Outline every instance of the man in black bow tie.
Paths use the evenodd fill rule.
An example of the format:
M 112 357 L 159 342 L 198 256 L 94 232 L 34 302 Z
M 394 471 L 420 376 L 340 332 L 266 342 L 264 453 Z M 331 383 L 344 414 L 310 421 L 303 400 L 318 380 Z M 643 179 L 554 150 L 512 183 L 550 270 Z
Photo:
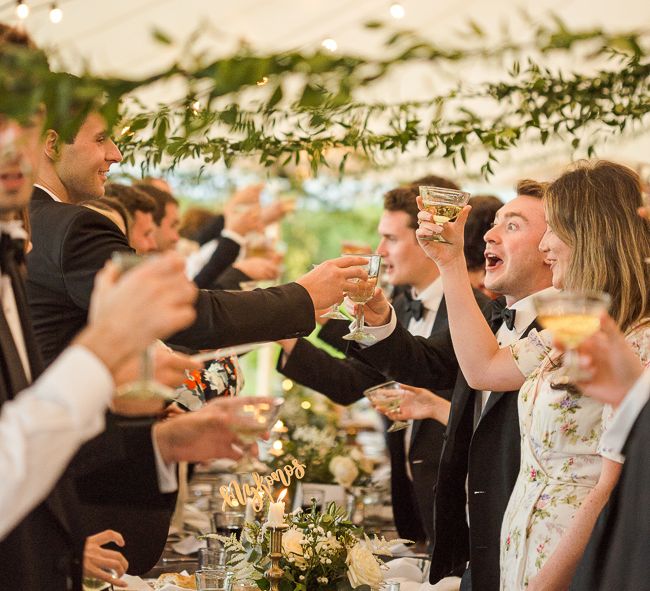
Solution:
M 447 318 L 437 266 L 420 249 L 415 238 L 418 186 L 414 184 L 389 191 L 384 198 L 384 209 L 377 229 L 381 238 L 376 252 L 382 256 L 384 280 L 400 289 L 394 300 L 396 315 L 403 327 L 412 334 L 426 336 L 447 331 Z M 433 516 L 432 493 L 438 470 L 438 460 L 443 442 L 444 426 L 431 419 L 409 421 L 409 429 L 386 434 L 391 460 L 391 483 L 395 524 L 401 537 L 423 542 L 431 540 L 433 535 Z M 285 354 L 278 364 L 279 371 L 294 380 L 323 393 L 338 403 L 349 404 L 361 398 L 364 389 L 392 379 L 354 358 L 342 360 L 334 359 L 305 340 L 284 341 Z M 451 188 L 457 188 L 452 182 L 440 177 L 429 177 L 421 180 L 420 184 L 431 184 Z M 339 328 L 347 331 L 347 323 L 343 321 L 330 321 L 321 332 L 331 334 Z M 449 398 L 450 392 L 442 390 L 438 393 Z
M 430 577 L 431 584 L 450 574 L 463 574 L 461 590 L 496 591 L 499 587 L 499 544 L 501 521 L 519 470 L 520 440 L 516 393 L 476 392 L 469 388 L 462 374 L 455 375 L 456 360 L 449 334 L 432 336 L 428 338 L 414 337 L 402 328 L 387 302 L 378 297 L 366 304 L 366 320 L 374 329 L 380 341 L 359 351 L 358 356 L 393 379 L 431 390 L 453 387 L 451 411 L 441 458 L 435 494 L 434 517 L 435 526 Z M 492 324 L 501 345 L 506 346 L 525 335 L 534 326 L 536 315 L 531 295 L 551 286 L 551 275 L 538 246 L 546 227 L 542 202 L 543 186 L 533 181 L 522 181 L 517 188 L 518 196 L 498 210 L 493 226 L 485 235 L 485 287 L 504 296 L 504 300 L 494 302 L 483 311 Z M 400 412 L 389 416 L 395 419 L 409 418 Z

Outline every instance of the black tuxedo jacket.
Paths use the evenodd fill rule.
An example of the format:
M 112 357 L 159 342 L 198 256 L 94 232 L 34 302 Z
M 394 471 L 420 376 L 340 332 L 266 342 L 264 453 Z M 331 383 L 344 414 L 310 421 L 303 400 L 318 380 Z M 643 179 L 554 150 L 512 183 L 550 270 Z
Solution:
M 408 459 L 413 481 L 408 478 L 406 471 L 405 430 L 386 434 L 391 463 L 391 484 L 395 524 L 401 537 L 421 541 L 433 539 L 433 491 L 438 471 L 438 464 L 443 442 L 444 427 L 436 421 L 427 419 L 414 422 L 410 441 Z M 336 359 L 302 338 L 297 343 L 285 366 L 278 365 L 278 370 L 288 377 L 325 394 L 334 401 L 341 404 L 350 404 L 363 397 L 363 390 L 391 379 L 379 371 L 355 358 Z M 407 311 L 405 297 L 401 294 L 393 301 L 399 324 L 408 326 L 411 314 Z M 446 307 L 443 298 L 432 329 L 432 334 L 448 332 Z M 347 327 L 346 321 L 330 321 L 325 325 L 328 335 L 336 342 L 342 327 Z M 441 390 L 439 394 L 449 399 L 451 390 Z
M 358 355 L 394 379 L 433 390 L 453 387 L 451 410 L 441 457 L 434 501 L 434 536 L 430 580 L 433 584 L 447 575 L 462 573 L 470 561 L 473 591 L 499 590 L 499 555 L 501 523 L 519 470 L 520 458 L 520 438 L 516 392 L 492 393 L 474 432 L 473 427 L 475 397 L 480 394 L 469 387 L 458 367 L 449 332 L 433 335 L 427 339 L 413 336 L 399 326 L 390 337 L 374 346 L 359 351 Z M 484 315 L 490 320 L 495 304 L 489 303 L 483 307 Z M 468 531 L 466 519 L 466 500 L 472 529 Z M 464 488 L 467 479 L 469 499 Z
M 648 557 L 648 546 L 650 542 L 650 511 L 649 507 L 650 475 L 650 403 L 647 403 L 637 419 L 624 448 L 625 461 L 619 481 L 597 522 L 582 560 L 578 568 L 571 587 L 571 591 L 609 591 L 614 589 L 622 591 L 633 591 L 650 588 L 650 561 Z
M 124 236 L 108 218 L 86 207 L 54 201 L 45 191 L 35 188 L 30 209 L 33 248 L 27 258 L 28 273 L 27 292 L 37 340 L 46 363 L 50 363 L 65 347 L 86 323 L 88 306 L 95 276 L 115 251 L 132 252 Z M 194 349 L 212 348 L 249 342 L 290 338 L 309 334 L 315 325 L 313 304 L 307 291 L 298 284 L 292 283 L 279 287 L 240 293 L 201 291 L 196 305 L 197 319 L 193 325 L 169 339 L 170 343 Z

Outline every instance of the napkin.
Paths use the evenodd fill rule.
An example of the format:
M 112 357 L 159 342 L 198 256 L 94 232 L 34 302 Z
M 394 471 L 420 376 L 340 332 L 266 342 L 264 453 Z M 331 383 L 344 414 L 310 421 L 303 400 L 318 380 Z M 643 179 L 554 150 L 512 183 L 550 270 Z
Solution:
M 142 579 L 140 577 L 125 574 L 120 578 L 127 583 L 128 587 L 123 591 L 151 591 L 152 587 Z
M 207 547 L 206 540 L 199 540 L 193 535 L 186 537 L 178 542 L 172 544 L 172 549 L 177 553 L 183 555 L 190 555 L 196 553 L 201 547 Z
M 190 504 L 186 504 L 184 508 L 184 521 L 185 525 L 199 531 L 201 534 L 210 533 L 211 529 L 210 517 Z
M 424 580 L 424 576 L 420 569 L 419 562 L 417 559 L 409 558 L 397 558 L 386 563 L 387 570 L 384 576 L 384 580 L 398 580 L 401 582 L 414 582 L 421 584 Z

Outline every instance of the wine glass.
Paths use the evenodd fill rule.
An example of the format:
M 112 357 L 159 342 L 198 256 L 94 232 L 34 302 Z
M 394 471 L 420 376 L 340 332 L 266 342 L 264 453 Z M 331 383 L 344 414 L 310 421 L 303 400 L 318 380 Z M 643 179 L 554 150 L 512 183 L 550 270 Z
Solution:
M 113 409 L 119 414 L 134 416 L 155 414 L 162 410 L 166 401 L 174 399 L 174 390 L 155 381 L 154 374 L 154 355 L 156 342 L 146 348 L 141 357 L 141 364 L 140 377 L 135 381 L 124 385 L 118 388 L 113 403 Z M 145 258 L 130 252 L 115 252 L 112 256 L 112 261 L 122 273 L 127 272 L 142 262 Z
M 470 193 L 452 189 L 430 186 L 419 186 L 419 192 L 422 199 L 424 209 L 432 214 L 434 223 L 441 225 L 449 221 L 455 220 L 463 208 L 468 202 L 470 197 Z M 449 244 L 450 243 L 437 233 L 429 237 L 419 238 L 423 240 L 435 241 Z
M 372 404 L 378 410 L 384 414 L 400 409 L 402 395 L 404 391 L 401 384 L 392 380 L 364 390 L 363 394 Z M 405 421 L 394 421 L 386 431 L 393 432 L 407 428 L 409 423 Z
M 258 400 L 251 396 L 235 409 L 235 415 L 238 420 L 236 433 L 239 439 L 243 444 L 243 456 L 236 467 L 239 473 L 257 471 L 259 462 L 256 462 L 251 453 L 256 440 L 269 430 L 275 422 L 281 406 L 285 400 L 279 398 Z
M 609 307 L 611 299 L 608 294 L 601 292 L 587 292 L 562 291 L 558 292 L 541 294 L 534 297 L 535 306 L 538 314 L 537 319 L 541 325 L 551 331 L 555 339 L 566 348 L 560 373 L 554 377 L 554 383 L 563 385 L 575 383 L 586 377 L 579 367 L 577 349 L 582 342 L 599 330 L 600 326 L 600 317 Z
M 343 241 L 341 244 L 341 256 L 350 255 L 363 254 L 361 255 L 371 254 L 372 250 L 370 246 L 359 242 L 349 241 Z M 348 316 L 342 313 L 339 308 L 339 303 L 335 303 L 324 313 L 319 317 L 324 318 L 345 320 L 349 320 Z
M 381 264 L 381 256 L 376 254 L 371 255 L 345 255 L 365 258 L 367 263 L 362 266 L 367 272 L 368 277 L 367 280 L 363 280 L 355 278 L 349 280 L 349 286 L 347 292 L 347 297 L 356 304 L 356 324 L 353 330 L 341 338 L 347 340 L 353 340 L 358 342 L 369 341 L 374 341 L 375 337 L 370 333 L 364 329 L 364 304 L 372 298 L 376 287 L 379 276 Z

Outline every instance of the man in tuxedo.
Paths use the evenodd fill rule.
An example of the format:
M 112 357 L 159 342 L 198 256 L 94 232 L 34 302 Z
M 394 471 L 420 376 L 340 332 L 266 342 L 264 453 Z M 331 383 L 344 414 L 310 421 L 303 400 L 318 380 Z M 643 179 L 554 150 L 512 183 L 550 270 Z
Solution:
M 153 185 L 145 182 L 138 182 L 133 187 L 143 192 L 153 199 L 155 207 L 153 213 L 153 221 L 155 225 L 154 232 L 154 237 L 157 252 L 164 252 L 168 250 L 174 250 L 180 238 L 178 231 L 180 224 L 179 202 L 171 193 Z
M 490 591 L 499 589 L 499 546 L 501 522 L 519 470 L 520 440 L 516 393 L 474 392 L 458 370 L 449 332 L 433 335 L 429 338 L 415 337 L 401 327 L 388 303 L 379 296 L 368 302 L 366 315 L 369 324 L 377 325 L 386 336 L 373 345 L 359 350 L 355 355 L 393 379 L 432 390 L 453 388 L 451 410 L 441 457 L 434 501 L 434 535 L 430 579 L 432 583 L 452 574 L 463 574 L 462 590 Z M 551 274 L 538 247 L 546 226 L 541 198 L 544 187 L 532 181 L 522 181 L 517 188 L 518 196 L 498 210 L 493 228 L 485 234 L 486 288 L 505 296 L 506 309 L 500 302 L 493 303 L 483 312 L 491 320 L 502 347 L 527 334 L 534 325 L 536 315 L 531 296 L 551 286 Z
M 22 263 L 27 236 L 15 217 L 28 203 L 38 156 L 40 133 L 40 116 L 26 129 L 0 113 L 0 338 L 0 440 L 4 479 L 0 491 L 0 578 L 5 586 L 26 591 L 81 589 L 81 557 L 85 536 L 77 515 L 78 501 L 72 483 L 72 474 L 56 482 L 77 448 L 105 428 L 104 413 L 126 361 L 137 360 L 149 342 L 183 327 L 193 320 L 196 289 L 184 278 L 182 261 L 173 255 L 145 264 L 122 278 L 113 266 L 98 274 L 90 325 L 76 337 L 71 347 L 43 373 L 26 301 Z M 119 435 L 109 434 L 103 455 L 81 455 L 74 468 L 101 487 L 117 482 L 128 485 L 111 497 L 111 501 L 146 504 L 156 500 L 150 489 L 159 495 L 155 473 L 148 488 L 130 489 L 133 474 L 144 480 L 152 473 L 151 435 L 141 438 L 142 430 L 126 430 Z M 172 428 L 158 428 L 156 437 L 163 462 L 180 460 L 189 446 L 197 459 L 202 454 L 234 456 L 231 446 L 237 439 L 229 430 L 233 418 L 226 407 L 214 407 L 200 422 L 183 420 Z M 28 38 L 0 24 L 0 54 L 8 43 L 29 56 Z M 197 429 L 210 432 L 198 438 L 189 434 Z M 142 452 L 134 457 L 125 452 L 129 448 Z
M 384 265 L 384 277 L 390 284 L 406 286 L 393 301 L 399 323 L 412 334 L 426 336 L 447 331 L 446 311 L 437 267 L 418 246 L 415 234 L 417 223 L 417 185 L 410 185 L 389 191 L 384 198 L 384 208 L 378 228 L 381 239 L 377 249 Z M 391 460 L 391 484 L 395 524 L 401 537 L 422 542 L 433 540 L 433 514 L 432 495 L 438 469 L 438 461 L 443 442 L 444 426 L 431 419 L 409 421 L 409 429 L 387 433 L 387 442 Z M 325 394 L 337 403 L 350 404 L 362 398 L 365 389 L 389 380 L 384 374 L 353 358 L 335 359 L 305 340 L 301 339 L 283 342 L 284 354 L 277 367 L 287 377 Z M 330 321 L 323 329 L 334 333 L 336 324 L 346 326 L 345 321 Z M 450 186 L 452 182 L 434 176 L 433 182 L 439 186 Z M 449 399 L 450 390 L 438 392 Z

